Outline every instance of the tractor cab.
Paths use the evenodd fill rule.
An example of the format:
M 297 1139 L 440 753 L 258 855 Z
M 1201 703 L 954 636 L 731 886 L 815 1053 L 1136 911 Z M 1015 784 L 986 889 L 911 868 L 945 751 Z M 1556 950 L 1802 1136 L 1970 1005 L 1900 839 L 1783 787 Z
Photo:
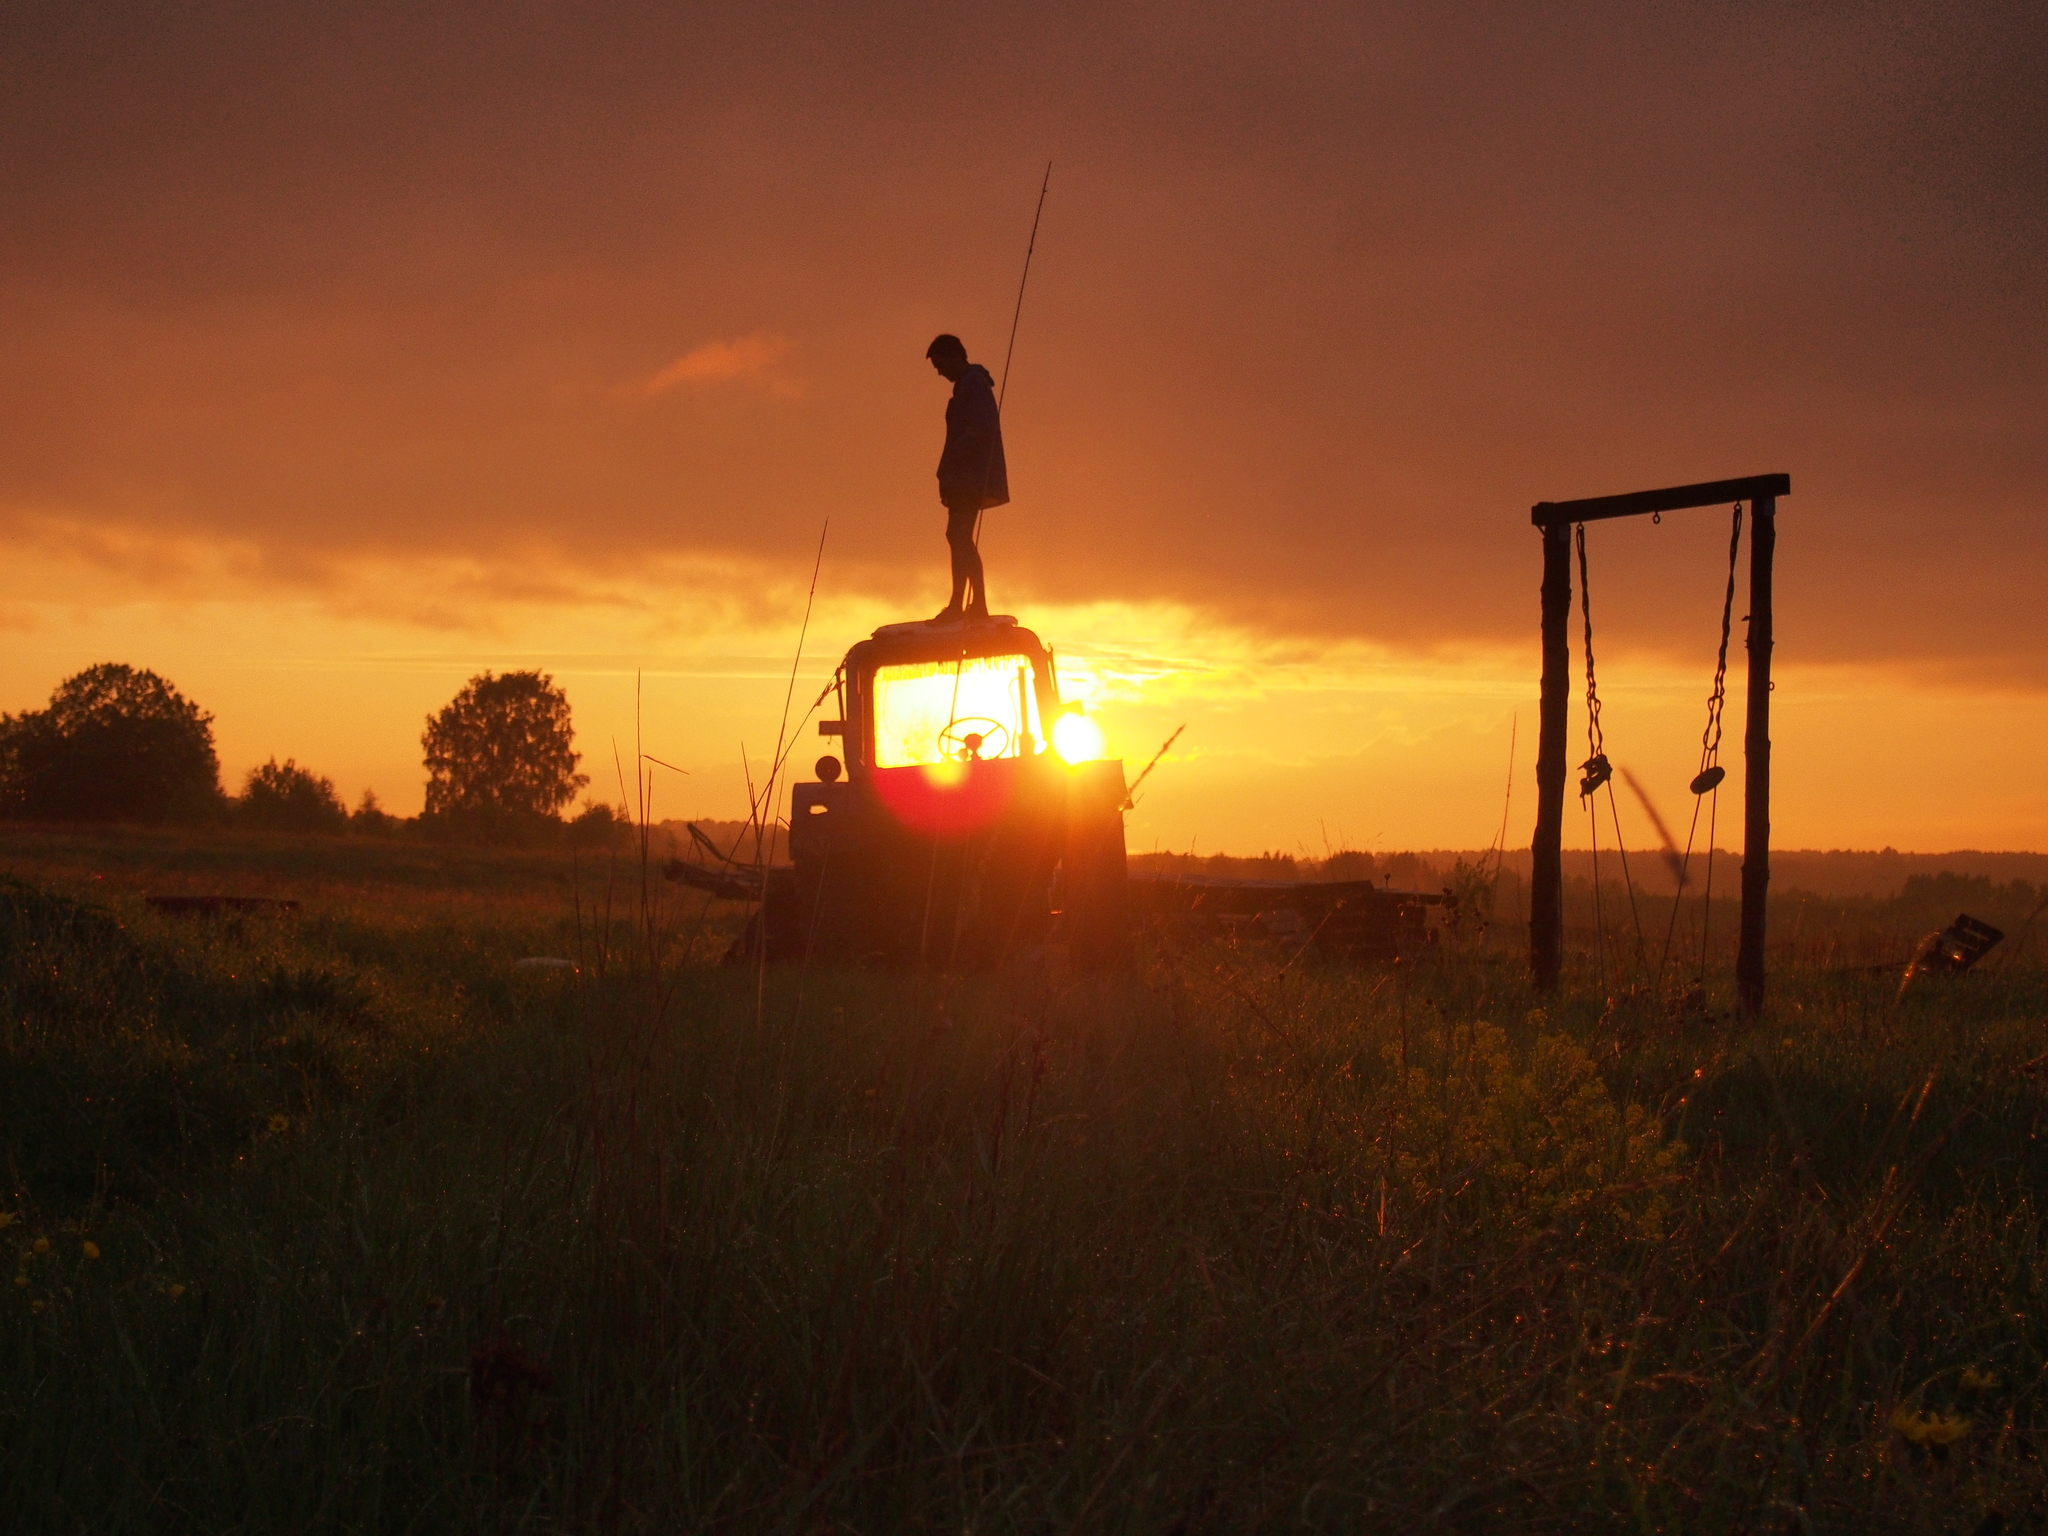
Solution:
M 987 968 L 1048 943 L 1064 943 L 1077 963 L 1097 967 L 1119 963 L 1126 952 L 1123 763 L 1101 757 L 1100 733 L 1060 700 L 1053 655 L 1030 630 L 1005 617 L 975 621 L 886 625 L 848 651 L 834 680 L 839 716 L 818 726 L 840 749 L 818 760 L 816 781 L 794 785 L 788 845 L 792 864 L 767 882 L 758 932 L 773 959 Z
M 1008 617 L 971 625 L 902 624 L 886 626 L 848 652 L 835 681 L 842 718 L 820 722 L 820 734 L 839 737 L 847 785 L 835 788 L 831 767 L 821 759 L 821 784 L 798 790 L 810 804 L 830 808 L 865 790 L 896 809 L 905 822 L 925 830 L 964 828 L 1009 794 L 1049 745 L 1046 723 L 1061 711 L 1052 657 L 1034 634 Z

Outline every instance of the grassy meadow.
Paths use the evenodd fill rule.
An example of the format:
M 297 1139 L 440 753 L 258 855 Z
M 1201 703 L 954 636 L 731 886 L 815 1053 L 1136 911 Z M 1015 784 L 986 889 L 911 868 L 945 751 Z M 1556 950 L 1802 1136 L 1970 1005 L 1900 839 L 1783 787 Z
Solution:
M 1930 923 L 1885 902 L 1781 902 L 1771 1010 L 1755 1027 L 1730 1017 L 1725 963 L 1652 989 L 1622 943 L 1596 968 L 1581 890 L 1567 987 L 1532 996 L 1513 927 L 1457 933 L 1411 964 L 1367 971 L 1325 967 L 1295 946 L 1147 934 L 1129 979 L 1071 978 L 1028 966 L 995 978 L 733 971 L 714 964 L 739 915 L 646 877 L 633 857 L 451 850 L 389 841 L 7 828 L 0 846 L 0 1512 L 10 1530 L 93 1533 L 330 1531 L 1229 1532 L 1258 1530 L 2011 1531 L 2038 1529 L 2048 1505 L 2048 1268 L 2041 1203 L 2048 1194 L 2048 971 L 2018 948 L 1964 978 L 1899 989 L 1898 958 Z M 175 920 L 147 910 L 143 894 L 224 891 L 299 899 L 299 913 Z

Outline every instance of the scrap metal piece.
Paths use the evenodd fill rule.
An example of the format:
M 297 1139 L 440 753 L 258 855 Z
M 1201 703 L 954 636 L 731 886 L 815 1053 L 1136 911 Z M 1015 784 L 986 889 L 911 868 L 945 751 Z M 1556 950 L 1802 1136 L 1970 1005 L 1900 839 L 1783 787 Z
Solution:
M 1434 941 L 1426 909 L 1447 904 L 1447 893 L 1394 890 L 1367 881 L 1282 881 L 1189 874 L 1129 876 L 1128 885 L 1134 907 L 1161 922 L 1216 935 L 1255 933 L 1284 942 L 1307 934 L 1323 958 L 1351 964 L 1390 962 L 1419 952 Z
M 1922 943 L 1907 968 L 1901 984 L 1901 994 L 1918 977 L 1926 975 L 1956 976 L 1968 972 L 2005 936 L 2002 930 L 1964 913 L 1945 929 L 1929 935 Z
M 759 872 L 744 865 L 722 870 L 681 860 L 671 860 L 661 867 L 665 878 L 728 900 L 756 902 L 760 895 Z

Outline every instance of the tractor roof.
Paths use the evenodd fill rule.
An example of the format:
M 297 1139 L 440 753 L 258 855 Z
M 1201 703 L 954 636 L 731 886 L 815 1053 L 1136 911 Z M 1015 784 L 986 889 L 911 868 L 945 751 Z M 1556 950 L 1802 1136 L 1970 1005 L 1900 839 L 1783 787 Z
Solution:
M 996 616 L 982 620 L 941 623 L 931 622 L 890 624 L 877 629 L 869 640 L 858 643 L 847 653 L 846 664 L 850 671 L 863 672 L 883 666 L 945 662 L 976 657 L 1022 655 L 1037 661 L 1044 657 L 1044 648 L 1035 633 L 1019 625 L 1013 616 Z

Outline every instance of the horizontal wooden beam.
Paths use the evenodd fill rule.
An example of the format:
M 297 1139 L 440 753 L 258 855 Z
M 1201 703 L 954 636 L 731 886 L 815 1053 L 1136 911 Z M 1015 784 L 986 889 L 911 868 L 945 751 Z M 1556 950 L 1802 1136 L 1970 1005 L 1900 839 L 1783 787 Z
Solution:
M 1791 490 L 1789 474 L 1772 474 L 1563 502 L 1541 502 L 1532 507 L 1531 522 L 1540 528 L 1655 513 L 1789 495 Z

